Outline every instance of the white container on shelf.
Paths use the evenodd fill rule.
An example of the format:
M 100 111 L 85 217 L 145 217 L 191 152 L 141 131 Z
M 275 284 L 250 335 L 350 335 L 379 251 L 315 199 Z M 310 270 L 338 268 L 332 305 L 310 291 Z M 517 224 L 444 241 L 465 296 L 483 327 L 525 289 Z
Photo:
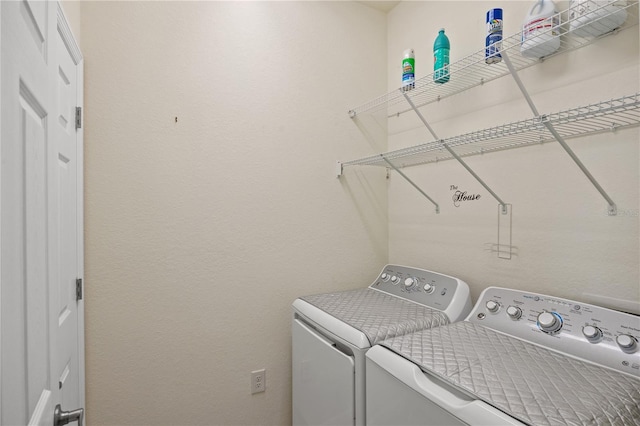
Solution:
M 572 0 L 569 13 L 570 29 L 573 35 L 580 37 L 596 37 L 611 31 L 617 28 L 623 24 L 627 18 L 627 13 L 626 8 L 627 4 L 626 0 L 595 1 L 591 0 Z
M 526 57 L 533 58 L 541 58 L 549 55 L 555 52 L 560 46 L 560 15 L 558 14 L 554 4 L 551 0 L 538 0 L 531 8 L 526 16 L 523 24 L 521 48 L 521 54 Z

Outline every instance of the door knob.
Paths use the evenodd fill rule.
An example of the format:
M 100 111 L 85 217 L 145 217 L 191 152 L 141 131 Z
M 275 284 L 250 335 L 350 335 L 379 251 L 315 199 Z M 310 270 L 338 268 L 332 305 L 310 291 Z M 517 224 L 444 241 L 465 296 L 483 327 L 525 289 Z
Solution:
M 71 422 L 77 421 L 79 426 L 83 426 L 84 409 L 81 408 L 76 410 L 66 412 L 61 410 L 61 405 L 59 404 L 55 407 L 54 414 L 54 426 L 61 426 L 66 425 Z

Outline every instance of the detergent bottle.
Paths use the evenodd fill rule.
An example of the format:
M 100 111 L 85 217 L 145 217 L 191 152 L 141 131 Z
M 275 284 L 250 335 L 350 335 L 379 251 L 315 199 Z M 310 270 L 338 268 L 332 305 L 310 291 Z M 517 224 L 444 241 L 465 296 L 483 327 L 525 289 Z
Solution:
M 533 58 L 541 58 L 549 55 L 555 52 L 560 46 L 560 15 L 558 14 L 554 4 L 551 0 L 538 0 L 531 8 L 525 18 L 522 31 L 521 54 L 526 57 Z
M 569 26 L 572 35 L 580 37 L 596 37 L 613 30 L 617 28 L 623 24 L 627 18 L 627 0 L 605 1 L 599 1 L 571 0 L 570 4 L 569 21 Z
M 446 83 L 450 79 L 449 70 L 450 42 L 448 38 L 445 34 L 445 29 L 440 29 L 438 35 L 435 40 L 433 49 L 434 53 L 434 71 L 433 78 L 436 83 Z

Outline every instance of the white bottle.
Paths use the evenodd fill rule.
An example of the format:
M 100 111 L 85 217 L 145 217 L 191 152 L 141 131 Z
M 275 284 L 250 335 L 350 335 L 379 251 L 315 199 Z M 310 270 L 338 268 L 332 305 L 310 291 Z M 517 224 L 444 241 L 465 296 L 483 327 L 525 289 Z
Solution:
M 551 0 L 538 0 L 531 8 L 525 18 L 523 25 L 522 33 L 521 54 L 526 57 L 533 58 L 541 58 L 549 55 L 555 52 L 560 46 L 560 16 L 557 11 L 554 4 Z
M 623 24 L 627 18 L 627 13 L 626 8 L 627 4 L 626 0 L 608 1 L 598 1 L 572 0 L 570 4 L 569 18 L 571 34 L 578 37 L 596 37 L 613 30 L 617 28 Z

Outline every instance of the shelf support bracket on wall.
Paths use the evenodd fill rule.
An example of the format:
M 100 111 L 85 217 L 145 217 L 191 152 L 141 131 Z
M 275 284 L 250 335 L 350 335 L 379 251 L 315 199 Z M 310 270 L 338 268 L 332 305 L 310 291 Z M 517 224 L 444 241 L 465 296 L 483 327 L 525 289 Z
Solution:
M 593 176 L 582 162 L 568 145 L 564 139 L 555 129 L 551 123 L 549 123 L 545 116 L 541 116 L 526 89 L 509 58 L 506 52 L 502 52 L 503 59 L 512 76 L 530 107 L 535 116 L 539 118 L 541 122 L 575 163 L 601 195 L 608 202 L 608 213 L 611 217 L 617 215 L 617 207 L 615 203 Z
M 394 170 L 409 183 L 419 192 L 425 197 L 432 203 L 433 203 L 435 207 L 435 211 L 438 215 L 440 212 L 439 205 L 428 195 L 397 167 L 381 154 L 381 158 Z
M 567 144 L 565 140 L 560 136 L 552 125 L 546 120 L 546 116 L 540 116 L 542 123 L 549 131 L 581 170 L 609 205 L 608 208 L 608 213 L 611 217 L 617 215 L 617 207 L 615 203 L 602 187 L 593 176 Z
M 483 181 L 461 157 L 442 140 L 437 135 L 428 123 L 424 117 L 406 93 L 403 91 L 403 95 L 413 110 L 431 134 L 435 140 L 439 141 L 442 146 L 477 180 L 499 203 L 503 214 L 507 214 L 507 204 Z

